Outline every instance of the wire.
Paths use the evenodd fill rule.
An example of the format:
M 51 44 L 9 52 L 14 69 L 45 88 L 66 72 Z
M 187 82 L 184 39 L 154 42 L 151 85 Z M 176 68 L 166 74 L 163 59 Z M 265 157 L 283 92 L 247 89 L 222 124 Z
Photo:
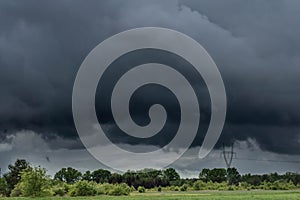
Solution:
M 281 160 L 271 160 L 259 159 L 245 158 L 234 158 L 232 159 L 241 160 L 247 160 L 254 161 L 269 162 L 273 162 L 288 163 L 293 163 L 300 164 L 300 161 L 296 161 L 286 160 L 287 161 Z

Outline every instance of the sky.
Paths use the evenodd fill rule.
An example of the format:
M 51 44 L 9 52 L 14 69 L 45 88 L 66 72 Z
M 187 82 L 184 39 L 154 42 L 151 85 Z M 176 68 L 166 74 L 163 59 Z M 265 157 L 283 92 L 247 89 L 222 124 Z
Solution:
M 277 0 L 233 0 L 223 1 L 201 0 L 168 1 L 142 0 L 81 1 L 77 0 L 47 1 L 42 2 L 35 0 L 24 1 L 6 0 L 0 2 L 0 167 L 6 170 L 6 166 L 17 158 L 25 158 L 35 165 L 41 165 L 49 169 L 52 174 L 62 167 L 73 166 L 83 170 L 105 167 L 91 156 L 85 149 L 79 138 L 73 121 L 72 110 L 72 89 L 78 69 L 86 56 L 96 45 L 113 35 L 129 29 L 149 26 L 169 28 L 182 32 L 197 41 L 206 49 L 217 65 L 224 82 L 227 96 L 227 116 L 222 134 L 213 151 L 204 159 L 197 158 L 197 151 L 200 147 L 210 114 L 210 104 L 204 84 L 197 83 L 204 102 L 200 106 L 204 116 L 200 130 L 189 150 L 183 157 L 172 164 L 184 177 L 196 176 L 203 167 L 226 167 L 220 155 L 223 143 L 228 147 L 233 143 L 237 156 L 232 163 L 242 173 L 261 173 L 294 171 L 298 172 L 300 168 L 300 100 L 300 66 L 300 2 L 296 0 L 283 1 Z M 163 146 L 172 136 L 168 130 L 176 128 L 178 121 L 176 100 L 163 88 L 151 88 L 136 93 L 131 107 L 133 118 L 138 123 L 147 123 L 145 106 L 158 101 L 169 106 L 169 112 L 165 136 L 150 141 L 121 137 L 109 116 L 99 119 L 101 125 L 110 127 L 110 139 L 126 145 Z M 100 99 L 96 97 L 96 108 L 98 112 L 106 112 Z M 112 154 L 112 159 L 118 160 L 125 168 L 129 161 Z M 144 59 L 142 55 L 137 54 L 132 56 L 138 60 Z M 162 94 L 159 99 L 154 94 L 158 91 Z M 107 81 L 117 75 L 111 74 Z M 171 63 L 175 64 L 179 61 L 174 59 Z M 190 76 L 194 72 L 186 71 Z

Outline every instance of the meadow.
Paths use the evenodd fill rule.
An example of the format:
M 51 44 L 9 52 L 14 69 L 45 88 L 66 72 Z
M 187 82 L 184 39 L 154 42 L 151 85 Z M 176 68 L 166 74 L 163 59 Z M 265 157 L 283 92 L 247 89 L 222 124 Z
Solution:
M 95 200 L 99 199 L 104 200 L 153 200 L 151 199 L 158 200 L 198 200 L 196 199 L 205 200 L 241 200 L 239 199 L 248 200 L 286 200 L 300 200 L 300 190 L 284 191 L 266 191 L 257 190 L 253 191 L 204 191 L 198 192 L 200 191 L 194 192 L 154 192 L 140 193 L 134 192 L 127 196 L 107 196 L 81 197 L 54 197 L 36 198 L 34 199 L 45 200 Z M 9 198 L 10 200 L 31 200 L 34 198 L 15 197 L 17 198 Z M 0 200 L 7 200 L 7 198 L 0 198 Z

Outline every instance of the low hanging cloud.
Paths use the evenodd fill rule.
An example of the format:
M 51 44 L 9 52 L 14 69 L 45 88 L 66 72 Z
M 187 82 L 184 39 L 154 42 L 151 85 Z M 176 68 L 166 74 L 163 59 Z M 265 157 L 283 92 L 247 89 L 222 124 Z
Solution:
M 25 159 L 30 162 L 33 166 L 40 166 L 45 167 L 50 175 L 53 175 L 62 168 L 71 166 L 83 172 L 87 170 L 93 170 L 101 168 L 105 168 L 111 170 L 96 160 L 88 153 L 86 149 L 68 149 L 67 147 L 55 148 L 51 148 L 47 141 L 40 136 L 42 135 L 31 131 L 24 130 L 8 136 L 6 141 L 0 143 L 0 156 L 1 160 L 0 167 L 4 173 L 8 170 L 7 168 L 8 164 L 14 163 L 16 159 Z M 250 139 L 246 141 L 236 141 L 234 144 L 234 149 L 237 154 L 233 159 L 232 166 L 237 167 L 241 173 L 262 173 L 275 172 L 284 173 L 287 171 L 296 172 L 299 168 L 299 163 L 292 163 L 291 161 L 299 160 L 300 156 L 284 155 L 261 150 L 256 141 Z M 179 171 L 182 177 L 197 177 L 200 171 L 204 168 L 226 167 L 220 150 L 214 150 L 205 158 L 201 160 L 197 159 L 198 148 L 191 148 L 184 156 L 171 165 Z M 120 168 L 125 168 L 130 165 L 130 160 L 113 154 L 111 158 L 119 162 Z M 63 139 L 65 143 L 70 143 L 70 141 L 60 138 L 56 138 L 56 142 L 60 143 Z M 129 170 L 140 169 L 137 165 L 136 168 L 131 168 Z M 149 162 L 147 159 L 145 162 Z

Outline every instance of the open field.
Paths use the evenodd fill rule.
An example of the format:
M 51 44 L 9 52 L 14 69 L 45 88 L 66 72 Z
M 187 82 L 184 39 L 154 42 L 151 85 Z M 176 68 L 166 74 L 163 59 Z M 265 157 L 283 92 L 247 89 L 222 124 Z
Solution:
M 57 197 L 37 198 L 35 199 L 46 200 L 94 200 L 98 199 L 107 200 L 153 200 L 151 199 L 158 200 L 194 200 L 198 199 L 203 200 L 231 200 L 231 199 L 235 200 L 244 199 L 248 200 L 252 199 L 257 200 L 300 200 L 300 189 L 295 191 L 231 191 L 221 192 L 217 191 L 187 192 L 164 192 L 160 193 L 156 192 L 142 193 L 144 194 L 137 193 L 133 193 L 129 196 L 118 196 L 120 197 L 112 196 L 106 196 L 84 197 Z M 34 198 L 0 198 L 2 200 L 31 200 Z

